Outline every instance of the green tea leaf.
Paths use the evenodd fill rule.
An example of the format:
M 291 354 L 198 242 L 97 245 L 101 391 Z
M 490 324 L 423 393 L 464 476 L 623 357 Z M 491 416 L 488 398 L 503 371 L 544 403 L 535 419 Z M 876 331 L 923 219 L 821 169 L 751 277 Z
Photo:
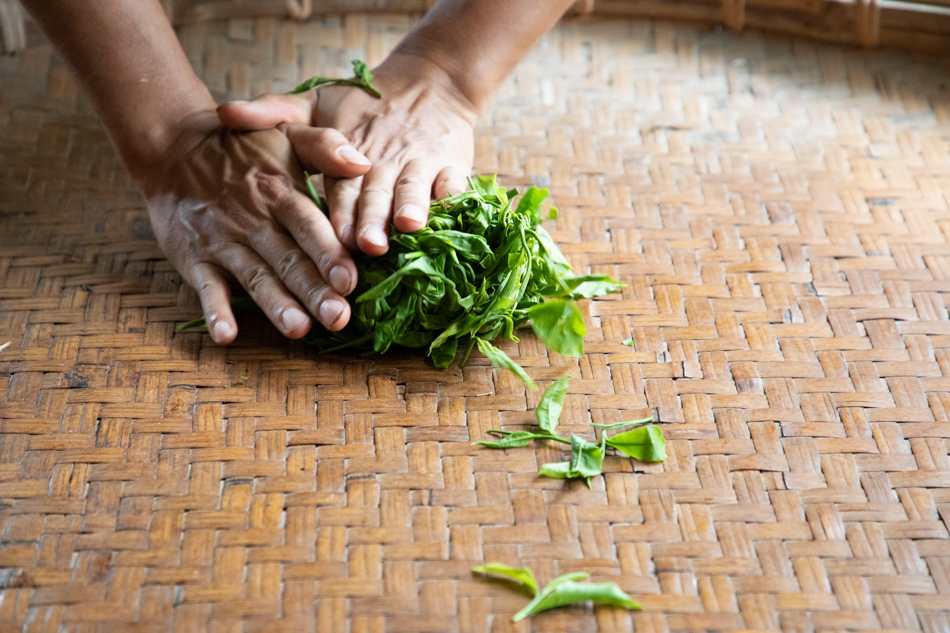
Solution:
M 304 171 L 305 179 L 309 194 L 318 208 L 325 214 L 329 216 L 329 209 L 327 201 L 317 191 L 311 179 L 312 175 L 306 171 Z
M 513 617 L 513 621 L 517 622 L 543 611 L 565 605 L 592 602 L 639 610 L 643 608 L 614 583 L 597 583 L 577 582 L 576 577 L 570 578 L 561 577 L 550 583 L 527 605 Z M 584 578 L 588 574 L 579 574 Z
M 623 341 L 622 344 L 628 346 L 634 346 L 634 342 L 632 338 L 631 338 Z
M 526 431 L 508 432 L 497 442 L 485 441 L 474 442 L 473 445 L 479 445 L 495 449 L 521 448 L 528 445 L 534 439 L 550 439 L 547 436 Z
M 566 479 L 577 476 L 572 474 L 571 464 L 568 460 L 567 462 L 561 462 L 542 464 L 537 475 L 552 478 Z
M 606 444 L 635 459 L 648 462 L 658 462 L 666 459 L 666 442 L 659 426 L 649 425 L 632 429 L 607 438 Z
M 536 408 L 535 413 L 539 425 L 543 430 L 553 433 L 558 423 L 568 386 L 569 376 L 565 376 L 559 379 L 546 389 Z
M 494 367 L 505 367 L 521 378 L 529 388 L 536 390 L 537 386 L 523 368 L 514 361 L 503 351 L 495 347 L 490 343 L 480 338 L 475 338 L 479 351 L 489 359 Z
M 430 354 L 436 368 L 441 369 L 447 368 L 455 358 L 457 351 L 458 343 L 458 339 L 451 339 L 446 341 L 441 345 L 431 350 Z
M 588 298 L 588 299 L 609 294 L 627 286 L 615 280 L 606 275 L 588 275 L 574 288 L 570 295 L 574 299 Z
M 472 572 L 477 573 L 497 575 L 506 577 L 522 584 L 530 590 L 533 596 L 538 594 L 538 585 L 530 569 L 526 568 L 516 568 L 497 563 L 487 563 L 487 564 L 473 568 Z
M 539 470 L 539 475 L 554 478 L 584 478 L 589 488 L 591 477 L 601 474 L 605 453 L 605 444 L 606 438 L 602 437 L 600 444 L 591 443 L 573 434 L 571 440 L 571 461 L 544 464 Z
M 550 195 L 548 189 L 541 189 L 534 186 L 531 186 L 522 197 L 516 210 L 517 213 L 524 214 L 529 214 L 537 223 L 541 221 L 541 215 L 540 210 L 544 200 Z
M 605 438 L 598 444 L 589 442 L 578 436 L 572 434 L 571 441 L 572 454 L 570 463 L 572 472 L 577 476 L 585 477 L 589 478 L 601 474 L 605 453 Z
M 355 78 L 361 81 L 365 86 L 372 87 L 373 74 L 369 69 L 366 63 L 361 60 L 352 60 L 352 64 L 354 71 Z M 377 92 L 375 96 L 381 96 Z
M 325 77 L 315 76 L 303 82 L 287 93 L 291 95 L 306 92 L 322 85 L 349 85 L 361 88 L 378 99 L 382 96 L 372 84 L 373 74 L 362 60 L 352 60 L 355 77 L 350 79 Z
M 545 343 L 548 347 L 563 355 L 577 357 L 583 355 L 583 340 L 587 333 L 587 329 L 580 310 L 575 302 L 562 299 L 556 299 L 530 307 L 527 314 L 531 320 L 532 329 Z
M 634 426 L 654 421 L 654 416 L 649 416 L 649 417 L 641 419 L 620 422 L 609 424 L 602 424 L 591 422 L 591 425 L 595 427 L 607 430 L 615 430 L 619 428 L 623 428 L 629 426 Z

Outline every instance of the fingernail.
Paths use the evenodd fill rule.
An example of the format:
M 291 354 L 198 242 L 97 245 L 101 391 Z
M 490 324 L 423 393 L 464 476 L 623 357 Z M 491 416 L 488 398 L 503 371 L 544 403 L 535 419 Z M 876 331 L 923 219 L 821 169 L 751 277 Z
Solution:
M 227 104 L 236 105 L 241 105 L 249 103 L 249 101 L 247 100 L 235 100 L 227 102 Z
M 319 313 L 320 319 L 326 328 L 330 328 L 339 320 L 342 315 L 344 310 L 344 306 L 342 302 L 336 299 L 327 299 L 319 306 Z
M 231 337 L 233 333 L 233 330 L 230 324 L 222 320 L 220 320 L 215 322 L 212 328 L 212 337 L 215 342 L 219 343 Z
M 309 322 L 309 317 L 296 307 L 290 307 L 285 310 L 281 316 L 281 322 L 287 332 L 293 331 L 294 330 Z
M 333 288 L 338 292 L 344 295 L 349 294 L 352 282 L 352 277 L 349 270 L 344 265 L 337 265 L 332 268 L 329 274 L 329 280 Z
M 344 145 L 337 150 L 337 154 L 344 160 L 350 163 L 364 166 L 371 165 L 369 159 L 353 147 L 349 145 Z
M 398 215 L 404 218 L 412 221 L 424 226 L 427 221 L 427 212 L 418 206 L 411 204 L 406 204 L 399 210 Z
M 371 244 L 378 247 L 384 248 L 388 248 L 388 239 L 385 232 L 380 227 L 372 225 L 363 230 L 362 238 Z

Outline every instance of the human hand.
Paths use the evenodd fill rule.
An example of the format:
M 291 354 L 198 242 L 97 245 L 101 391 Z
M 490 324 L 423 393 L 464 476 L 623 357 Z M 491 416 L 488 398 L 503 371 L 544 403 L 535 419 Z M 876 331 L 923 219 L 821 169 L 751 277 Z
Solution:
M 310 329 L 309 311 L 330 331 L 342 330 L 350 318 L 349 304 L 343 297 L 354 290 L 358 273 L 350 255 L 336 237 L 326 217 L 305 194 L 305 177 L 286 135 L 277 129 L 246 133 L 222 128 L 212 109 L 189 116 L 180 126 L 173 142 L 154 165 L 130 165 L 146 196 L 148 212 L 160 247 L 185 280 L 197 290 L 211 337 L 219 344 L 231 343 L 238 331 L 230 305 L 227 278 L 234 277 L 279 330 L 290 338 L 302 338 Z M 369 161 L 334 130 L 312 128 L 308 133 L 308 147 L 301 154 L 310 169 L 339 177 L 358 177 L 369 169 Z
M 374 164 L 364 176 L 346 179 L 324 178 L 332 225 L 341 242 L 352 251 L 357 247 L 368 255 L 380 255 L 388 251 L 390 218 L 398 230 L 409 232 L 425 227 L 430 200 L 466 190 L 473 159 L 473 126 L 478 114 L 475 107 L 455 87 L 448 75 L 432 62 L 413 54 L 392 54 L 374 73 L 373 82 L 383 96 L 378 99 L 357 88 L 330 85 L 299 95 L 267 95 L 250 102 L 223 104 L 217 111 L 223 125 L 240 130 L 265 130 L 280 123 L 306 170 L 312 165 L 314 149 L 322 127 L 333 127 L 344 135 Z

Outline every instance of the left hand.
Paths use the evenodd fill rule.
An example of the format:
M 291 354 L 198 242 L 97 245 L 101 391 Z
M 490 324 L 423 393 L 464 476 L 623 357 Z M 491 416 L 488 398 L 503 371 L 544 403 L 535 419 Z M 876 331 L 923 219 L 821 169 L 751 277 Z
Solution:
M 306 170 L 313 161 L 316 135 L 319 128 L 336 128 L 373 163 L 366 175 L 349 179 L 325 179 L 331 222 L 340 241 L 351 250 L 358 248 L 368 255 L 381 255 L 389 249 L 388 228 L 391 221 L 400 232 L 417 231 L 426 225 L 430 199 L 460 193 L 468 188 L 466 179 L 471 173 L 474 147 L 473 127 L 478 111 L 437 64 L 416 55 L 393 53 L 375 72 L 373 82 L 383 96 L 378 99 L 356 87 L 328 85 L 301 95 L 265 95 L 250 102 L 224 104 L 218 108 L 218 116 L 224 126 L 244 130 L 261 130 L 280 125 Z

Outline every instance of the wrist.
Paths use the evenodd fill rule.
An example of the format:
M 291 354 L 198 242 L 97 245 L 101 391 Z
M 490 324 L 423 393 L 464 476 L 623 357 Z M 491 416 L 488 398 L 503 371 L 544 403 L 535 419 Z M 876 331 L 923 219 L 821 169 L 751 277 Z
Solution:
M 382 83 L 397 78 L 408 86 L 420 81 L 434 88 L 448 98 L 456 102 L 465 112 L 473 125 L 476 119 L 487 110 L 489 104 L 497 89 L 487 82 L 477 87 L 472 85 L 467 76 L 450 56 L 443 54 L 438 46 L 428 46 L 421 36 L 408 38 L 399 44 L 376 71 Z
M 161 107 L 154 107 L 158 101 L 154 94 L 133 96 L 128 100 L 136 106 L 104 115 L 102 120 L 112 122 L 107 127 L 114 146 L 133 178 L 141 183 L 161 169 L 170 150 L 185 131 L 192 131 L 197 127 L 207 127 L 209 132 L 218 118 L 214 113 L 216 104 L 202 84 L 199 89 L 183 95 L 177 99 L 162 99 Z

